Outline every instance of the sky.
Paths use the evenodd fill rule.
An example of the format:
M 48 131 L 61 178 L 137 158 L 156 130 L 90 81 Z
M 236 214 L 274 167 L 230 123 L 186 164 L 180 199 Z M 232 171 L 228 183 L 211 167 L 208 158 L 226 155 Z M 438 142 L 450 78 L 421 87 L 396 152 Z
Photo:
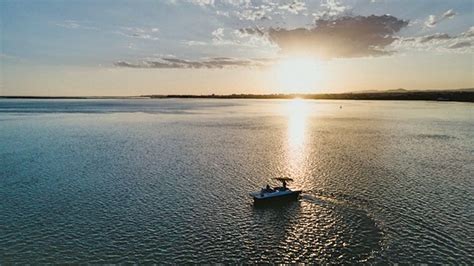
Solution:
M 107 0 L 96 1 L 84 0 L 0 0 L 0 95 L 65 96 L 126 96 L 156 94 L 311 93 L 399 89 L 453 89 L 474 87 L 474 0 L 284 0 L 280 1 L 260 0 Z

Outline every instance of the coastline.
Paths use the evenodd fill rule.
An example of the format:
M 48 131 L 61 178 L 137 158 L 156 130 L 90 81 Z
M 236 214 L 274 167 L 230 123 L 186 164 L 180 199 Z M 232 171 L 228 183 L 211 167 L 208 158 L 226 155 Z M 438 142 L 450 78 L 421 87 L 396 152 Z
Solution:
M 332 93 L 306 94 L 230 94 L 222 95 L 212 94 L 204 95 L 182 94 L 157 95 L 157 94 L 134 96 L 95 96 L 91 97 L 87 96 L 0 96 L 0 99 L 152 99 L 181 98 L 204 99 L 291 99 L 295 98 L 321 100 L 387 100 L 410 101 L 445 101 L 468 102 L 474 102 L 474 89 L 463 89 L 465 90 L 413 91 L 398 90 L 394 91 L 366 92 Z

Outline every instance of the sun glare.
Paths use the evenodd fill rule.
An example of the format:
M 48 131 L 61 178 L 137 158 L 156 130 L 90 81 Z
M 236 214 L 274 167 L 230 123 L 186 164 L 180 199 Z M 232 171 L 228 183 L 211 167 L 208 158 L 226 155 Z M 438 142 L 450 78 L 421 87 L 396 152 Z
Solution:
M 309 110 L 308 104 L 305 100 L 299 99 L 293 99 L 286 104 L 286 111 L 288 118 L 288 140 L 291 148 L 297 150 L 302 148 L 300 147 L 304 144 L 306 133 L 306 122 Z
M 314 59 L 310 58 L 296 57 L 294 58 L 290 58 L 282 59 L 277 66 L 277 74 L 279 81 L 280 91 L 284 93 L 308 93 L 315 92 L 321 81 L 321 70 L 320 63 Z
M 298 99 L 294 99 L 284 104 L 284 112 L 288 119 L 287 144 L 287 157 L 289 174 L 294 177 L 302 177 L 305 170 L 306 162 L 306 147 L 309 143 L 307 128 L 308 118 L 310 111 L 310 107 L 307 100 Z

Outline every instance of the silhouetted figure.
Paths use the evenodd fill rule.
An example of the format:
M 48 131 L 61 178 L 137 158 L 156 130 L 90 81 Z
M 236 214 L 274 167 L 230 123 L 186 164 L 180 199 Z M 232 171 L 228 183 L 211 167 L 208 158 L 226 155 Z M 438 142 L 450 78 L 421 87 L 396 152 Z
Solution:
M 262 188 L 261 193 L 263 197 L 263 193 L 270 193 L 275 191 L 267 184 L 265 188 Z
M 283 181 L 283 189 L 286 190 L 287 189 L 286 185 L 286 181 Z

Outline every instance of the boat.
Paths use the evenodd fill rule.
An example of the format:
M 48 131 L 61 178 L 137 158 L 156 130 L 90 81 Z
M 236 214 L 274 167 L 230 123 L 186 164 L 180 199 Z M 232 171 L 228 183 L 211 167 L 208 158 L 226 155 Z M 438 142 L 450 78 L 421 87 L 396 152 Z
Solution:
M 292 190 L 286 186 L 287 182 L 293 181 L 293 179 L 286 177 L 280 177 L 274 179 L 282 182 L 282 187 L 274 187 L 272 188 L 268 185 L 264 188 L 257 192 L 250 193 L 254 200 L 254 204 L 258 205 L 261 204 L 269 204 L 283 202 L 294 201 L 298 199 L 300 194 L 301 194 L 302 190 Z

